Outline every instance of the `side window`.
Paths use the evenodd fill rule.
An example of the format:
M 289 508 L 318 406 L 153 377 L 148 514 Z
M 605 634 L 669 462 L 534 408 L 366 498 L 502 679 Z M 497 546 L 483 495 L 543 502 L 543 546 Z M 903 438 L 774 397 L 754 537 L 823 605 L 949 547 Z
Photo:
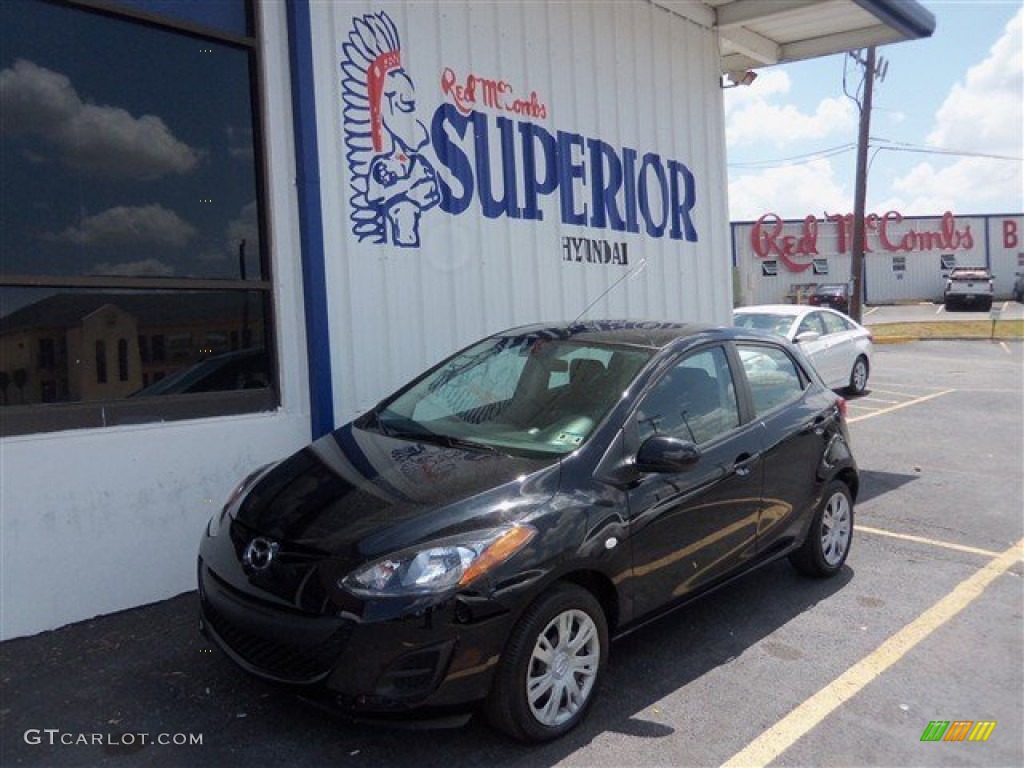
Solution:
M 850 330 L 849 324 L 841 317 L 837 315 L 829 313 L 820 313 L 823 322 L 826 329 L 826 333 L 830 334 L 844 332 Z
M 645 397 L 635 415 L 641 441 L 655 434 L 667 435 L 699 444 L 710 442 L 739 426 L 739 413 L 734 385 L 724 350 L 718 346 L 694 354 L 686 358 L 665 374 Z
M 772 410 L 778 406 L 799 398 L 807 382 L 790 356 L 780 348 L 762 345 L 748 345 L 739 347 L 740 357 L 752 392 L 756 415 L 759 416 Z
M 798 328 L 797 335 L 807 332 L 814 332 L 824 336 L 826 332 L 821 320 L 821 313 L 813 312 L 805 316 Z

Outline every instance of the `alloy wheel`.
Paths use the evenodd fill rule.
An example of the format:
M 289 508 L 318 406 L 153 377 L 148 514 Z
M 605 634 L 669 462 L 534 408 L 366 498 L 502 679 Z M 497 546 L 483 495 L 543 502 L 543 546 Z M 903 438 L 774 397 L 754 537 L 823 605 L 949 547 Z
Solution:
M 530 711 L 537 721 L 548 727 L 559 726 L 572 718 L 587 702 L 593 689 L 600 663 L 601 647 L 598 629 L 591 617 L 582 610 L 570 609 L 557 614 L 537 637 L 527 669 L 527 697 Z
M 848 498 L 844 493 L 836 492 L 829 499 L 822 513 L 821 526 L 821 547 L 824 560 L 830 566 L 834 566 L 841 562 L 849 546 L 852 528 L 851 521 L 851 510 Z

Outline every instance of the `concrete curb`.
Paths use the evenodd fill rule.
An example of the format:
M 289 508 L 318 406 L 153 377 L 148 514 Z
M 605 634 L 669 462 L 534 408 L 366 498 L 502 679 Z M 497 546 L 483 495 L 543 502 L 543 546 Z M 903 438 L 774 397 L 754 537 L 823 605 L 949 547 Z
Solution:
M 932 336 L 902 335 L 901 336 L 883 337 L 873 337 L 873 342 L 875 345 L 898 344 L 911 342 L 928 341 L 967 341 L 990 342 L 1020 342 L 1024 341 L 1021 337 L 999 337 L 945 336 Z

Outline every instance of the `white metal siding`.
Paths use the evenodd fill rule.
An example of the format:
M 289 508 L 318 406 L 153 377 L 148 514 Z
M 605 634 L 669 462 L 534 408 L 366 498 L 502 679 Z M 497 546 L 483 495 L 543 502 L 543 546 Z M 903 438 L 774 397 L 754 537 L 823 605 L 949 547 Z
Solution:
M 1015 276 L 1024 271 L 1024 215 L 991 216 L 988 221 L 988 239 L 990 262 L 989 266 L 995 278 L 994 283 L 995 294 L 998 298 L 1011 296 Z
M 649 3 L 336 2 L 312 4 L 329 309 L 331 321 L 336 420 L 341 422 L 364 410 L 424 366 L 484 334 L 519 324 L 572 319 L 597 300 L 588 316 L 639 317 L 727 322 L 731 305 L 723 123 L 716 37 L 712 30 Z M 535 91 L 547 109 L 546 117 L 509 115 L 510 119 L 603 141 L 617 151 L 627 147 L 684 164 L 695 177 L 696 203 L 692 214 L 698 242 L 646 236 L 642 222 L 638 234 L 561 223 L 558 192 L 540 200 L 544 221 L 482 216 L 477 189 L 466 213 L 454 215 L 435 208 L 422 212 L 419 248 L 360 242 L 352 233 L 340 65 L 355 16 L 384 11 L 393 19 L 401 39 L 401 64 L 415 85 L 416 116 L 428 126 L 436 110 L 450 99 L 442 92 L 441 74 L 448 66 L 463 80 L 470 74 L 507 81 L 519 97 Z M 564 262 L 562 246 L 565 235 L 628 244 L 628 265 Z M 502 176 L 494 111 L 477 106 L 488 118 L 492 178 L 498 187 Z M 429 155 L 440 178 L 459 186 L 435 155 Z M 590 189 L 577 181 L 577 208 L 589 203 Z M 647 258 L 647 268 L 598 298 Z M 473 162 L 470 124 L 463 147 Z M 517 161 L 517 186 L 522 185 L 522 167 Z
M 1009 294 L 1021 247 L 1019 234 L 1024 234 L 1021 216 L 969 216 L 901 217 L 889 214 L 880 218 L 871 216 L 867 232 L 868 251 L 865 256 L 865 294 L 867 303 L 895 303 L 905 301 L 941 299 L 946 275 L 943 265 L 990 265 L 997 278 L 996 296 Z M 816 219 L 810 224 L 803 221 L 778 222 L 770 218 L 763 223 L 762 231 L 772 235 L 764 257 L 756 252 L 754 240 L 764 244 L 767 238 L 755 236 L 756 223 L 737 223 L 732 226 L 740 302 L 744 305 L 784 302 L 793 298 L 793 286 L 814 283 L 850 282 L 851 276 L 852 225 L 848 222 L 844 237 L 836 221 Z M 775 263 L 777 274 L 767 276 L 764 261 Z M 815 263 L 827 265 L 827 275 L 814 274 Z M 788 243 L 793 252 L 786 252 L 790 266 L 780 251 L 785 251 Z

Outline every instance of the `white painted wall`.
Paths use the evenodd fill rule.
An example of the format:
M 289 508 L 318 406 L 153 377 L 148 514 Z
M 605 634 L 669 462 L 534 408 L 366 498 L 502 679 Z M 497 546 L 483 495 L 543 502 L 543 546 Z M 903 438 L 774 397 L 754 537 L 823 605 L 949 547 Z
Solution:
M 574 319 L 595 300 L 589 317 L 623 317 L 728 322 L 731 308 L 731 277 L 718 42 L 713 29 L 648 2 L 341 2 L 312 4 L 329 303 L 334 339 L 335 414 L 341 422 L 366 409 L 421 369 L 480 336 L 519 324 Z M 455 215 L 435 207 L 422 213 L 419 248 L 359 241 L 352 233 L 350 187 L 353 181 L 346 144 L 341 63 L 357 17 L 383 11 L 393 19 L 401 42 L 401 63 L 415 86 L 416 116 L 429 127 L 438 107 L 454 100 L 443 88 L 443 73 L 449 67 L 463 84 L 469 75 L 506 81 L 515 97 L 527 99 L 535 92 L 545 115 L 510 116 L 517 124 L 530 123 L 555 135 L 559 130 L 603 141 L 616 150 L 626 147 L 684 163 L 695 176 L 696 202 L 692 215 L 698 242 L 589 226 L 563 224 L 557 194 L 540 199 L 543 221 L 507 217 L 487 218 L 480 213 L 478 188 L 466 213 Z M 564 262 L 563 237 L 603 239 L 628 245 L 628 266 Z M 503 179 L 495 120 L 501 112 L 479 104 L 474 107 L 489 120 L 492 176 Z M 429 145 L 424 152 L 443 180 L 462 190 Z M 646 257 L 647 268 L 598 298 Z M 458 145 L 473 159 L 472 125 Z M 516 133 L 516 183 L 522 185 L 524 172 Z M 586 202 L 590 191 L 580 180 L 575 181 L 577 203 Z
M 309 413 L 294 166 L 284 5 L 275 3 L 264 6 L 264 56 L 268 103 L 264 121 L 269 143 L 270 207 L 282 407 L 274 413 L 94 430 L 81 430 L 7 438 L 0 441 L 0 639 L 31 634 L 83 619 L 165 598 L 194 588 L 197 545 L 206 521 L 240 479 L 258 465 L 286 455 L 309 441 Z

